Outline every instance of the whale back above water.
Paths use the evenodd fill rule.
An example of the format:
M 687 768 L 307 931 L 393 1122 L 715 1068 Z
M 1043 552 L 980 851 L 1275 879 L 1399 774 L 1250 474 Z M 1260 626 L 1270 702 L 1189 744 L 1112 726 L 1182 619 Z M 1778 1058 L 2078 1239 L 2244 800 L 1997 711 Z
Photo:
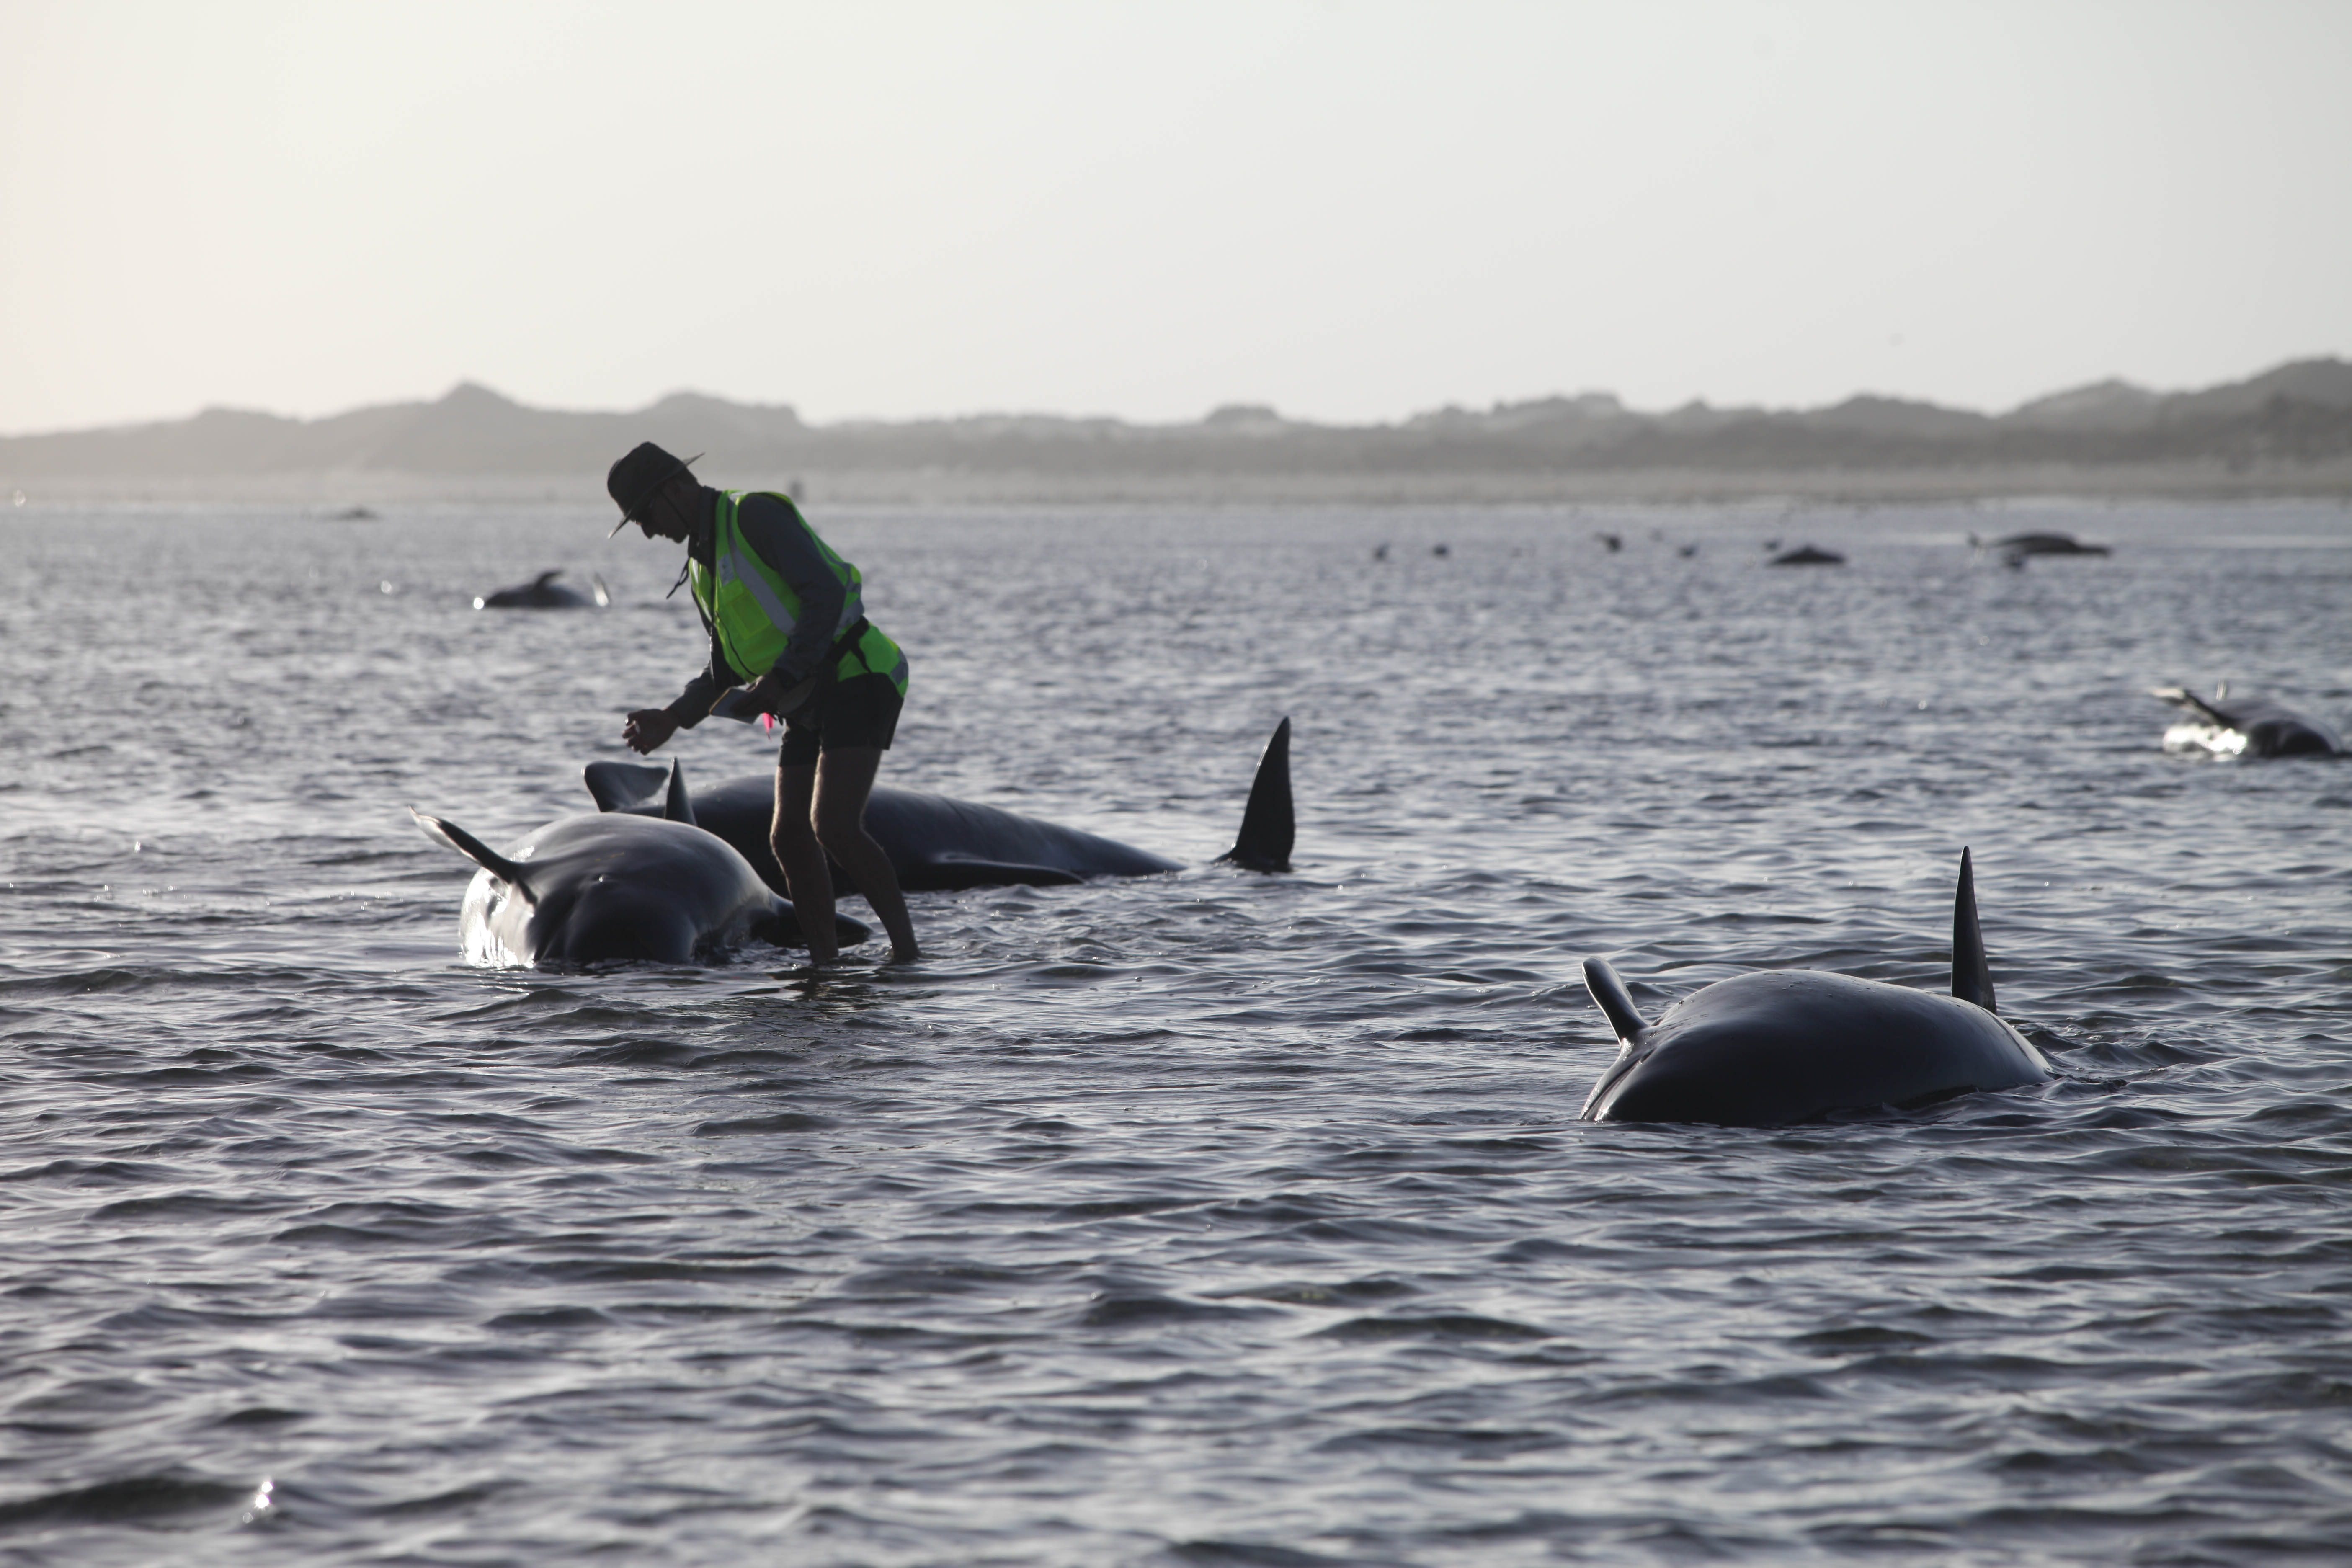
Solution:
M 2021 569 L 2030 558 L 2040 556 L 2107 556 L 2112 552 L 2108 545 L 2083 542 L 2070 533 L 2053 531 L 2039 531 L 2013 533 L 1987 542 L 1973 532 L 1967 534 L 1971 547 L 1980 552 L 1998 551 L 2005 566 Z
M 1620 1054 L 1596 1082 L 1580 1112 L 1585 1121 L 1707 1123 L 1732 1126 L 1777 1126 L 1885 1106 L 1913 1108 L 1972 1091 L 2013 1088 L 2048 1079 L 2049 1065 L 2035 1047 L 1994 1012 L 1994 994 L 1976 912 L 1969 856 L 1964 850 L 1955 900 L 1952 994 L 1948 996 L 1832 973 L 1801 970 L 1759 972 L 1716 983 L 1676 1003 L 1654 1024 L 1646 1021 L 1612 966 L 1597 957 L 1583 965 L 1587 987 L 1621 1040 Z
M 461 949 L 470 962 L 497 965 L 642 961 L 683 964 L 706 962 L 752 939 L 789 946 L 806 945 L 795 910 L 765 884 L 740 854 L 715 836 L 688 823 L 649 816 L 575 816 L 543 825 L 499 853 L 452 822 L 411 811 L 428 837 L 465 856 L 478 868 L 461 905 Z M 835 916 L 836 931 L 844 946 L 871 935 L 861 923 Z
M 907 891 L 960 890 L 977 887 L 1069 885 L 1098 878 L 1144 876 L 1182 869 L 1181 863 L 1119 841 L 984 805 L 924 792 L 877 786 L 868 798 L 865 823 Z M 735 847 L 775 890 L 788 889 L 770 841 L 774 803 L 773 774 L 740 777 L 685 797 L 676 769 L 656 764 L 599 761 L 583 770 L 587 786 L 602 812 L 649 816 L 681 812 Z M 1255 871 L 1286 872 L 1296 836 L 1288 766 L 1289 720 L 1284 719 L 1261 758 L 1234 847 L 1219 859 Z M 835 888 L 849 886 L 836 868 Z
M 2167 750 L 2207 752 L 2220 756 L 2250 755 L 2261 758 L 2344 754 L 2347 749 L 2341 736 L 2326 723 L 2254 693 L 2230 696 L 2225 684 L 2210 702 L 2182 687 L 2154 688 L 2150 694 L 2185 710 L 2193 718 L 2168 731 L 2163 741 Z
M 533 609 L 604 607 L 611 605 L 610 592 L 600 576 L 591 574 L 592 590 L 583 591 L 555 582 L 563 573 L 561 568 L 542 572 L 529 584 L 499 589 L 474 600 L 474 608 L 527 608 Z

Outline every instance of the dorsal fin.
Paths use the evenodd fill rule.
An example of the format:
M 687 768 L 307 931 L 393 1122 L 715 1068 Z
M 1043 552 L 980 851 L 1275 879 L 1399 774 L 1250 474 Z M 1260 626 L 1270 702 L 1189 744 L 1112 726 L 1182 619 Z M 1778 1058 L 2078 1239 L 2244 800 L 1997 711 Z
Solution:
M 445 820 L 417 811 L 412 805 L 411 814 L 429 837 L 463 855 L 483 869 L 511 885 L 526 902 L 536 903 L 538 895 L 529 883 L 525 868 L 493 852 L 463 829 Z
M 683 774 L 681 760 L 673 755 L 662 815 L 666 820 L 696 825 L 696 817 Z
M 562 574 L 562 568 L 547 570 L 537 575 L 530 586 L 534 589 L 545 589 L 558 577 Z
M 1218 859 L 1257 871 L 1287 872 L 1295 839 L 1295 821 L 1288 761 L 1291 721 L 1286 716 L 1278 725 L 1263 755 L 1249 795 L 1235 846 Z
M 667 771 L 656 764 L 627 762 L 596 761 L 584 765 L 583 782 L 601 812 L 619 811 L 655 816 L 662 815 Z
M 1649 1026 L 1619 976 L 1605 960 L 1593 957 L 1583 962 L 1582 970 L 1587 988 L 1593 1000 L 1607 1017 L 1618 1040 L 1631 1047 Z
M 1970 850 L 1963 847 L 1953 914 L 1951 995 L 1972 1004 L 1997 1014 L 1994 989 L 1983 944 L 1974 892 Z

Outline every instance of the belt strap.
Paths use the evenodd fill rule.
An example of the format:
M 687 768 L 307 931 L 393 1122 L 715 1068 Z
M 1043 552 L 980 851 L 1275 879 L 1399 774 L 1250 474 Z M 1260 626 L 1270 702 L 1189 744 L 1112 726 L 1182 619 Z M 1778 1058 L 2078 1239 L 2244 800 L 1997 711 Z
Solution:
M 856 652 L 859 644 L 870 627 L 870 622 L 862 616 L 835 641 L 825 655 L 824 670 L 829 673 L 836 668 L 840 658 Z

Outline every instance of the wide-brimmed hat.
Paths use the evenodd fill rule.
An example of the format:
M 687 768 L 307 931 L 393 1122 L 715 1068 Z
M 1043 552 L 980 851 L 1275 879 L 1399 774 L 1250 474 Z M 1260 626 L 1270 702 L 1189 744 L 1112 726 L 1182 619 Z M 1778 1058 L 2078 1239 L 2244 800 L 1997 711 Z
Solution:
M 688 472 L 689 465 L 704 454 L 681 460 L 653 442 L 644 442 L 627 453 L 608 469 L 607 487 L 609 496 L 623 508 L 623 515 L 607 535 L 610 539 L 630 521 L 638 521 L 638 513 L 671 479 Z

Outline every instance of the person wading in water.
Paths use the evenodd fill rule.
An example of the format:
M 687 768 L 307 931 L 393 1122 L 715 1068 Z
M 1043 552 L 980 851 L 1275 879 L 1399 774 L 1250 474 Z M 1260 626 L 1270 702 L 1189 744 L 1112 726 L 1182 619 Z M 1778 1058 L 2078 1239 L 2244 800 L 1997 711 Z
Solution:
M 778 761 L 772 844 L 798 910 L 828 912 L 835 902 L 827 853 L 869 903 L 890 937 L 894 960 L 914 960 L 920 955 L 900 888 L 887 855 L 865 829 L 864 816 L 882 753 L 891 744 L 908 683 L 908 661 L 897 644 L 864 619 L 860 573 L 824 544 L 785 495 L 717 491 L 696 481 L 685 461 L 647 441 L 612 466 L 606 489 L 624 514 L 612 532 L 635 521 L 646 535 L 686 542 L 688 555 L 679 581 L 688 585 L 710 638 L 709 664 L 668 706 L 627 713 L 623 738 L 636 752 L 650 753 L 708 715 L 724 692 L 749 682 L 749 702 L 786 722 Z M 835 962 L 838 950 L 831 921 L 807 917 L 802 923 L 814 963 Z

